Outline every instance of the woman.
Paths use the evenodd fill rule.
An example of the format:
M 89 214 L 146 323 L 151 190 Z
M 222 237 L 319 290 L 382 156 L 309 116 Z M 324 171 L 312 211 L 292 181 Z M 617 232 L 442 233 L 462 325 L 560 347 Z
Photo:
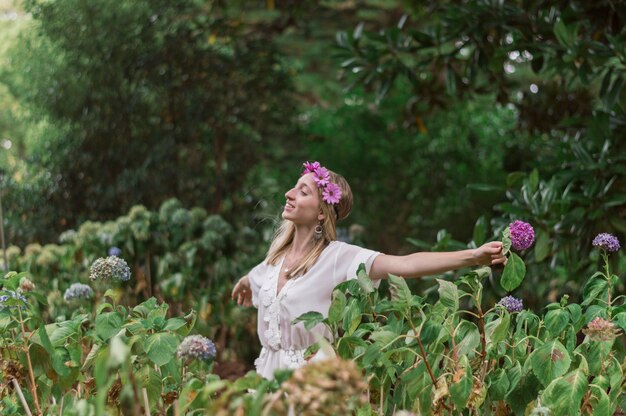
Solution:
M 239 305 L 249 306 L 253 305 L 258 308 L 258 334 L 263 347 L 260 356 L 255 362 L 257 372 L 266 378 L 272 378 L 275 370 L 282 368 L 297 368 L 305 363 L 303 352 L 322 336 L 331 340 L 332 334 L 321 324 L 307 331 L 302 323 L 291 325 L 292 321 L 305 312 L 314 311 L 327 315 L 334 287 L 343 281 L 355 278 L 359 264 L 364 263 L 367 272 L 377 286 L 389 274 L 411 278 L 436 274 L 464 267 L 505 263 L 506 258 L 502 254 L 502 242 L 487 243 L 478 248 L 452 252 L 423 252 L 402 256 L 387 255 L 336 240 L 336 221 L 347 217 L 351 210 L 353 198 L 349 185 L 343 177 L 323 167 L 317 162 L 306 162 L 302 175 L 294 187 L 285 194 L 286 202 L 282 216 L 283 220 L 274 237 L 265 260 L 240 279 L 233 290 L 232 295 Z

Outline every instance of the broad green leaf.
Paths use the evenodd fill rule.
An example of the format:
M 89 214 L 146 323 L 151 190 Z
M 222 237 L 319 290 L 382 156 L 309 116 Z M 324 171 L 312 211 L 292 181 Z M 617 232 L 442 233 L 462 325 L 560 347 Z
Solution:
M 119 332 L 122 326 L 123 321 L 121 316 L 116 312 L 108 312 L 97 315 L 95 322 L 95 328 L 96 332 L 103 340 L 107 340 Z
M 187 322 L 182 318 L 174 317 L 176 318 L 172 318 L 168 319 L 166 324 L 164 328 L 167 332 L 167 330 L 174 331 L 184 326 Z
M 162 388 L 161 378 L 155 369 L 148 365 L 144 365 L 140 370 L 135 373 L 135 379 L 140 387 L 145 387 L 148 394 L 149 403 L 153 404 L 158 402 L 161 398 Z
M 563 309 L 556 309 L 550 311 L 546 313 L 545 318 L 545 324 L 547 329 L 555 336 L 559 335 L 563 331 L 567 325 L 569 321 L 569 314 Z
M 159 366 L 164 365 L 175 357 L 176 350 L 179 344 L 178 338 L 175 335 L 166 333 L 156 333 L 151 335 L 146 339 L 145 348 L 146 353 L 149 359 Z
M 582 400 L 588 388 L 588 383 L 586 374 L 578 368 L 564 376 L 554 379 L 547 387 L 541 396 L 543 404 L 552 411 L 551 415 L 558 416 L 564 416 L 580 414 L 580 409 Z
M 358 302 L 355 298 L 351 298 L 346 309 L 346 313 L 344 317 L 343 324 L 343 328 L 347 335 L 351 335 L 357 328 L 361 322 L 361 312 L 359 307 Z
M 593 412 L 591 413 L 595 416 L 609 416 L 613 414 L 609 397 L 606 392 L 606 391 L 596 386 L 591 386 L 590 390 L 592 394 L 589 402 L 591 406 Z
M 69 368 L 65 364 L 64 353 L 65 349 L 55 349 L 52 344 L 47 334 L 45 326 L 40 326 L 37 332 L 38 340 L 33 339 L 33 342 L 36 342 L 44 348 L 50 357 L 52 366 L 56 373 L 61 376 L 65 376 L 69 374 Z
M 357 275 L 357 279 L 360 287 L 363 293 L 367 294 L 371 293 L 375 291 L 372 281 L 366 272 L 364 264 L 360 264 L 358 270 Z
M 317 325 L 324 321 L 324 317 L 321 313 L 312 311 L 311 312 L 307 312 L 301 315 L 292 321 L 292 324 L 295 324 L 299 322 L 303 322 L 306 330 L 310 330 Z
M 477 326 L 471 322 L 463 320 L 458 325 L 455 332 L 455 339 L 458 356 L 465 355 L 469 355 L 470 357 L 474 354 L 474 350 L 477 349 L 480 344 L 480 334 Z
M 489 386 L 488 392 L 491 400 L 495 401 L 504 399 L 509 390 L 510 382 L 504 369 L 500 368 L 490 373 L 487 379 Z
M 457 287 L 454 283 L 444 280 L 440 279 L 436 279 L 439 285 L 439 289 L 438 290 L 441 303 L 448 308 L 453 312 L 457 311 L 459 307 L 459 292 Z
M 404 278 L 389 274 L 388 281 L 389 279 L 389 288 L 392 300 L 398 301 L 407 305 L 409 305 L 411 300 L 412 295 Z
M 500 283 L 503 288 L 509 292 L 513 291 L 513 290 L 519 286 L 525 277 L 526 269 L 525 265 L 522 259 L 515 253 L 511 252 L 508 259 L 507 263 L 504 269 Z
M 337 323 L 342 319 L 345 307 L 347 302 L 346 297 L 343 291 L 335 289 L 332 295 L 332 299 L 328 314 L 328 319 L 329 323 L 333 324 Z
M 489 343 L 496 344 L 504 340 L 508 332 L 510 324 L 510 314 L 504 311 L 503 315 L 491 321 L 485 325 L 485 333 L 486 341 L 489 345 Z
M 571 363 L 571 359 L 568 352 L 562 344 L 557 340 L 553 340 L 545 343 L 531 354 L 530 358 L 533 372 L 542 383 L 543 385 L 547 386 L 555 379 L 566 373 L 569 368 Z
M 607 282 L 600 272 L 596 272 L 592 277 L 588 279 L 583 289 L 583 296 L 584 300 L 581 304 L 582 306 L 586 306 L 590 304 L 599 297 L 603 297 L 604 294 L 607 293 Z
M 441 332 L 443 328 L 442 325 L 435 320 L 430 319 L 425 321 L 421 327 L 420 332 L 420 339 L 423 344 L 426 345 L 431 343 L 438 339 Z
M 377 344 L 379 348 L 383 349 L 387 347 L 391 342 L 400 335 L 390 330 L 379 330 L 371 333 L 370 338 Z
M 554 32 L 560 44 L 566 47 L 566 48 L 570 48 L 573 44 L 575 36 L 573 32 L 572 28 L 568 28 L 565 24 L 562 19 L 558 19 L 554 26 Z

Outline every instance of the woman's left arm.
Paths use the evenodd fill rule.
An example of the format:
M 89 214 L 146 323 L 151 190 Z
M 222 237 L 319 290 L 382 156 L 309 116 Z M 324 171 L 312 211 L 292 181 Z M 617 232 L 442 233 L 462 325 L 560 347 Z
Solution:
M 502 242 L 495 241 L 483 245 L 475 249 L 470 249 L 451 252 L 419 252 L 404 256 L 380 255 L 375 258 L 370 270 L 370 278 L 375 279 L 387 278 L 388 273 L 406 278 L 413 278 L 438 274 L 465 267 L 502 264 L 508 259 L 502 255 Z

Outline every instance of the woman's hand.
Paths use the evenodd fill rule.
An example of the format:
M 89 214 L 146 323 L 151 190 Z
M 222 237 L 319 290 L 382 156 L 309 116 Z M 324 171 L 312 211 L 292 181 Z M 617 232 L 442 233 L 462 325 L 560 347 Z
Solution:
M 473 255 L 477 265 L 488 265 L 506 264 L 507 260 L 506 256 L 502 255 L 502 243 L 498 241 L 486 243 L 474 250 Z
M 232 293 L 232 299 L 236 300 L 237 304 L 247 307 L 253 306 L 252 301 L 252 292 L 247 275 L 240 279 L 234 287 Z

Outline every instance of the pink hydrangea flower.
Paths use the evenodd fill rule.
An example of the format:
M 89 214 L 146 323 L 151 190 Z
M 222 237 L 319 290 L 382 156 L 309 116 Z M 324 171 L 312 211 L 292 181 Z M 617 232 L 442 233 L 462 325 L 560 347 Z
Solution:
M 318 187 L 324 187 L 328 185 L 330 181 L 330 175 L 329 171 L 325 168 L 324 167 L 320 167 L 316 169 L 315 169 L 313 173 L 313 179 Z
M 512 247 L 516 250 L 524 250 L 528 248 L 533 244 L 535 236 L 533 227 L 528 223 L 521 221 L 517 220 L 512 223 L 509 226 L 511 242 Z
M 317 169 L 321 167 L 320 163 L 316 161 L 314 162 L 310 162 L 306 161 L 308 162 L 303 163 L 304 169 L 302 173 L 302 175 L 304 175 L 308 173 L 312 173 Z
M 335 204 L 339 202 L 341 198 L 342 194 L 340 187 L 336 184 L 330 182 L 325 188 L 322 194 L 322 197 L 325 202 L 329 204 Z

